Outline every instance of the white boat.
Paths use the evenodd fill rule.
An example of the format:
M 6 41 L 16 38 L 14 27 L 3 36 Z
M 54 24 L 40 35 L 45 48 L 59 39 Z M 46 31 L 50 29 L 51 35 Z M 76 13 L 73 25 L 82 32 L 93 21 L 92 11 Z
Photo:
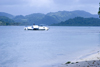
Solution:
M 48 30 L 49 28 L 44 26 L 32 25 L 34 26 L 29 26 L 24 28 L 24 30 Z

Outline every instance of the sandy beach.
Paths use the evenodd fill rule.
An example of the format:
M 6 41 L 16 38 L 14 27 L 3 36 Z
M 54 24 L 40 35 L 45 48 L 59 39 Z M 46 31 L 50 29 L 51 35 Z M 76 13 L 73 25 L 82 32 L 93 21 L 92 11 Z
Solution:
M 92 53 L 85 56 L 83 57 L 85 58 L 80 58 L 79 60 L 75 61 L 71 61 L 67 62 L 64 64 L 63 64 L 60 66 L 58 67 L 100 67 L 100 50 L 96 50 L 98 51 Z

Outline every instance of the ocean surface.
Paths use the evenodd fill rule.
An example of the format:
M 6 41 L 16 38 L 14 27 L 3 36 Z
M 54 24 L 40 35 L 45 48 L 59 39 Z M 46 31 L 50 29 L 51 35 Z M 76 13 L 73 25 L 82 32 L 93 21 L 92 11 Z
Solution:
M 98 49 L 99 46 L 100 48 L 100 27 L 84 27 L 78 26 L 80 27 L 74 26 L 49 26 L 50 29 L 47 31 L 40 31 L 24 30 L 24 26 L 0 26 L 0 67 L 54 67 L 54 66 L 66 63 L 68 61 L 76 60 L 77 59 L 81 57 L 81 56 L 86 54 L 94 50 Z

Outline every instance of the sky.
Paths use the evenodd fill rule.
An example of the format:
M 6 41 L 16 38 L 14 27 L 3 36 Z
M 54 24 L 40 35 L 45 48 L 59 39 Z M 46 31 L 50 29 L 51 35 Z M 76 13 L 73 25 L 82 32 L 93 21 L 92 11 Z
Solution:
M 26 15 L 34 13 L 44 13 L 45 14 L 50 12 L 65 11 L 70 11 L 79 10 L 83 10 L 92 14 L 97 14 L 97 13 L 99 9 L 99 4 L 100 0 L 0 0 L 0 12 L 4 12 L 14 15 Z

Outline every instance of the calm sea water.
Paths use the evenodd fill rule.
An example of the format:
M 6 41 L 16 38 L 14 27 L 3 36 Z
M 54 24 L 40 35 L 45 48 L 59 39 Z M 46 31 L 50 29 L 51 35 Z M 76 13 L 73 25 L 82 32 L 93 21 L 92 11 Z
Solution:
M 0 67 L 46 67 L 50 66 L 52 67 L 56 64 L 61 64 L 66 62 L 69 61 L 76 59 L 80 56 L 85 54 L 86 53 L 90 52 L 92 50 L 96 49 L 100 44 L 100 27 L 79 27 L 57 26 L 49 26 L 50 29 L 47 31 L 25 31 L 23 26 L 0 26 Z

